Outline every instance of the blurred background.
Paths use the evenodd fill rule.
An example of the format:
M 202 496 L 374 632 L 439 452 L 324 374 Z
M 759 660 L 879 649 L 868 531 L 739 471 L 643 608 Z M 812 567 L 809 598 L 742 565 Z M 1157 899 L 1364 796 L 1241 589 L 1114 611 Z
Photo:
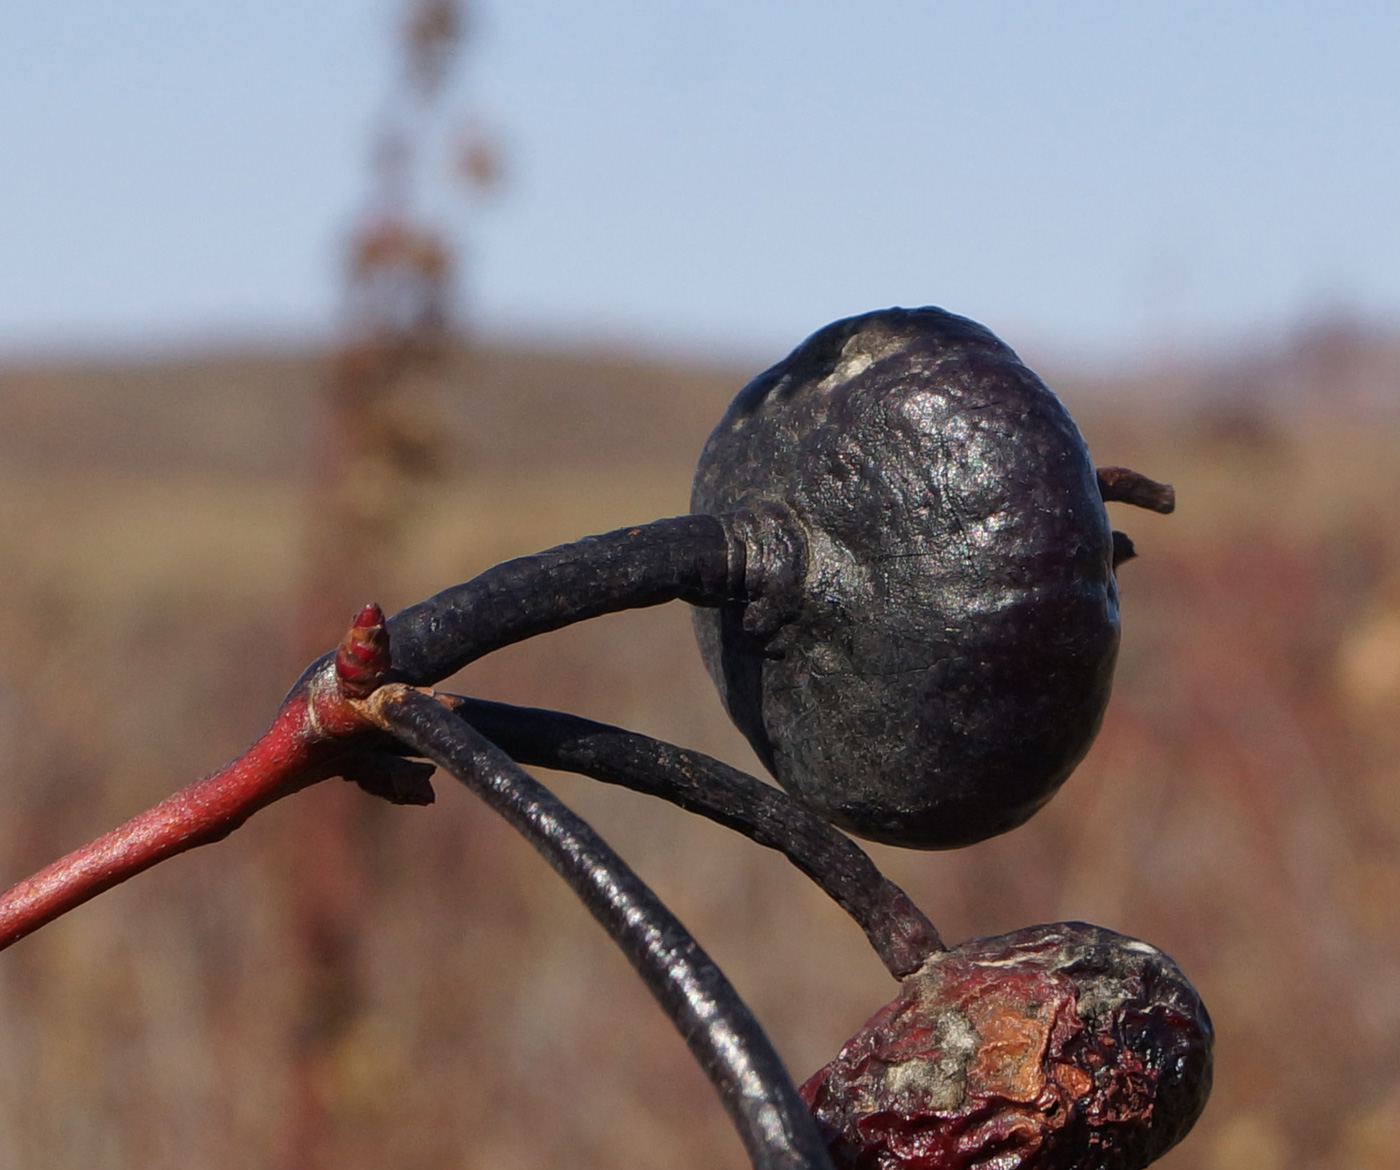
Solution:
M 1195 1133 L 1161 1164 L 1179 1170 L 1389 1169 L 1400 1148 L 1400 291 L 1398 10 L 1364 3 L 849 4 L 386 0 L 204 6 L 75 2 L 0 11 L 0 573 L 10 616 L 0 668 L 0 881 L 14 881 L 235 754 L 264 726 L 290 682 L 370 596 L 395 609 L 517 553 L 686 509 L 690 469 L 707 433 L 740 385 L 829 319 L 891 304 L 937 303 L 989 324 L 1049 380 L 1076 415 L 1098 462 L 1126 464 L 1178 487 L 1177 515 L 1114 514 L 1141 554 L 1122 569 L 1124 642 L 1116 690 L 1100 741 L 1058 798 L 1026 828 L 954 855 L 870 850 L 952 939 L 1077 917 L 1152 940 L 1199 985 L 1220 1029 L 1215 1098 Z M 628 967 L 541 861 L 449 781 L 434 808 L 399 810 L 333 781 L 272 808 L 223 844 L 173 861 L 84 907 L 0 957 L 0 1167 L 743 1167 L 743 1154 L 707 1085 Z M 896 991 L 856 930 L 783 860 L 681 812 L 569 777 L 547 776 L 660 892 L 731 975 L 801 1080 Z M 568 708 L 758 767 L 703 676 L 682 606 L 604 618 L 492 656 L 452 684 L 487 697 Z

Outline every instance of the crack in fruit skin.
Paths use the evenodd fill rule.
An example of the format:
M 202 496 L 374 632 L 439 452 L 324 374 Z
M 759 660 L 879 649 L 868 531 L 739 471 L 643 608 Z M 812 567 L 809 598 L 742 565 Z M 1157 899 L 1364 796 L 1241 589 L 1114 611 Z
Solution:
M 951 848 L 973 843 L 1021 824 L 1049 799 L 1086 752 L 1099 726 L 1110 688 L 1119 630 L 1114 541 L 1085 442 L 1059 400 L 1005 345 L 980 325 L 934 308 L 875 312 L 829 325 L 742 390 L 705 446 L 696 474 L 692 510 L 738 518 L 761 516 L 800 535 L 805 557 L 802 572 L 774 581 L 753 580 L 750 601 L 693 613 L 701 650 L 732 718 L 782 785 L 821 816 L 863 837 L 914 848 Z
M 976 939 L 932 958 L 905 982 L 898 998 L 875 1014 L 837 1057 L 799 1089 L 819 1124 L 837 1167 L 846 1170 L 961 1170 L 995 1164 L 998 1170 L 1140 1170 L 1184 1138 L 1205 1105 L 1211 1083 L 1213 1033 L 1209 1017 L 1193 988 L 1170 958 L 1144 943 L 1083 922 L 1030 927 L 992 939 Z

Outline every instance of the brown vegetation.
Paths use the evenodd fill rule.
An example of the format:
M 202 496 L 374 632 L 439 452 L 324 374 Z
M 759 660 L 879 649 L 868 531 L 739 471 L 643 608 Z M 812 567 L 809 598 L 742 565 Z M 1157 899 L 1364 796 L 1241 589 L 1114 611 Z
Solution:
M 1099 744 L 1059 797 L 1024 829 L 953 855 L 871 850 L 951 939 L 1076 917 L 1150 939 L 1173 955 L 1200 988 L 1220 1030 L 1216 1095 L 1197 1132 L 1162 1164 L 1179 1169 L 1388 1168 L 1400 1146 L 1400 599 L 1400 427 L 1383 409 L 1400 386 L 1389 350 L 1329 336 L 1314 365 L 1276 358 L 1221 375 L 1158 375 L 1145 393 L 1060 385 L 1100 462 L 1131 464 L 1178 487 L 1176 516 L 1120 515 L 1141 556 L 1124 568 L 1124 646 L 1116 694 Z M 12 615 L 0 668 L 0 750 L 8 799 L 0 840 L 4 882 L 29 872 L 240 750 L 264 725 L 301 664 L 292 648 L 305 563 L 308 445 L 322 365 L 296 354 L 0 373 L 0 576 Z M 371 872 L 360 1011 L 319 1086 L 335 1122 L 337 1166 L 739 1168 L 744 1155 L 706 1084 L 629 969 L 541 861 L 465 793 L 442 783 L 435 808 L 389 808 L 364 797 Z M 283 1120 L 297 981 L 282 863 L 297 819 L 282 805 L 215 847 L 168 863 L 22 942 L 0 960 L 0 1166 L 261 1167 L 272 1163 Z M 381 604 L 393 609 L 506 557 L 601 529 L 685 511 L 692 459 L 743 375 L 596 356 L 491 351 L 463 356 L 418 389 L 446 422 L 444 480 L 425 492 Z M 783 860 L 669 807 L 557 775 L 548 779 L 646 876 L 729 972 L 800 1079 L 824 1062 L 895 989 L 856 929 Z M 679 606 L 600 619 L 484 659 L 453 685 L 489 697 L 568 708 L 757 766 L 722 715 Z

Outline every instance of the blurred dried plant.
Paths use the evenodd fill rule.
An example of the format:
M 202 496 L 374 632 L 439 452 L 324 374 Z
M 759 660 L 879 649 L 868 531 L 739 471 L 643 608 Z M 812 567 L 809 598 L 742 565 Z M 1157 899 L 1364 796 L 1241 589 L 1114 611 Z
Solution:
M 368 600 L 387 596 L 389 565 L 401 553 L 405 522 L 422 491 L 442 474 L 440 400 L 447 391 L 443 362 L 460 338 L 452 310 L 457 252 L 446 230 L 424 217 L 420 196 L 445 90 L 465 32 L 466 15 L 460 0 L 409 0 L 400 24 L 402 68 L 374 145 L 372 190 L 350 240 L 345 270 L 344 339 L 331 361 L 323 401 L 323 437 L 309 525 L 310 574 L 302 604 L 301 660 L 305 661 L 333 642 L 346 614 Z M 366 1007 L 361 940 L 377 880 L 367 859 L 383 852 L 388 827 L 382 812 L 347 791 L 331 791 L 306 802 L 295 813 L 284 848 L 292 901 L 290 925 L 300 959 L 290 972 L 300 987 L 302 1005 L 293 1028 L 289 1123 L 282 1162 L 292 1170 L 310 1170 L 335 1164 L 329 1137 L 337 1118 L 363 1109 L 337 1072 L 353 1051 Z

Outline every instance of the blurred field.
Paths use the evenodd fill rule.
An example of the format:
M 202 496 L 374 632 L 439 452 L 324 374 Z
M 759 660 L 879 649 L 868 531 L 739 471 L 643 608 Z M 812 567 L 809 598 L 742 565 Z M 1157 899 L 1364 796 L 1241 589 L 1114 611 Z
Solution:
M 1176 957 L 1202 990 L 1220 1031 L 1216 1096 L 1197 1132 L 1161 1165 L 1177 1170 L 1394 1167 L 1400 1154 L 1400 399 L 1400 348 L 1336 330 L 1274 352 L 1100 384 L 1056 380 L 1101 463 L 1125 463 L 1178 486 L 1178 514 L 1115 513 L 1141 555 L 1123 569 L 1124 643 L 1115 700 L 1092 755 L 1043 815 L 1008 837 L 948 856 L 871 849 L 952 939 L 1071 917 L 1146 937 Z M 0 666 L 0 757 L 9 798 L 0 828 L 0 878 L 16 879 L 234 754 L 261 728 L 301 666 L 291 648 L 306 563 L 306 496 L 321 366 L 311 355 L 231 355 L 140 364 L 0 371 L 0 575 L 10 615 Z M 709 1089 L 631 972 L 541 861 L 465 794 L 441 780 L 435 808 L 393 809 L 365 798 L 364 1003 L 321 1088 L 333 1111 L 339 1167 L 740 1168 L 744 1157 Z M 293 819 L 277 806 L 223 843 L 176 860 L 95 901 L 0 957 L 0 1167 L 263 1167 L 277 1164 L 297 978 L 286 897 Z M 385 608 L 396 608 L 512 555 L 595 531 L 684 511 L 693 457 L 746 371 L 678 369 L 618 356 L 498 350 L 463 354 L 421 397 L 451 457 L 400 548 Z M 809 1074 L 895 990 L 857 931 L 785 862 L 706 823 L 633 795 L 548 777 L 659 890 L 745 993 L 799 1079 Z M 725 719 L 693 648 L 687 614 L 679 606 L 606 618 L 506 651 L 471 668 L 455 686 L 492 697 L 572 709 L 757 766 Z

